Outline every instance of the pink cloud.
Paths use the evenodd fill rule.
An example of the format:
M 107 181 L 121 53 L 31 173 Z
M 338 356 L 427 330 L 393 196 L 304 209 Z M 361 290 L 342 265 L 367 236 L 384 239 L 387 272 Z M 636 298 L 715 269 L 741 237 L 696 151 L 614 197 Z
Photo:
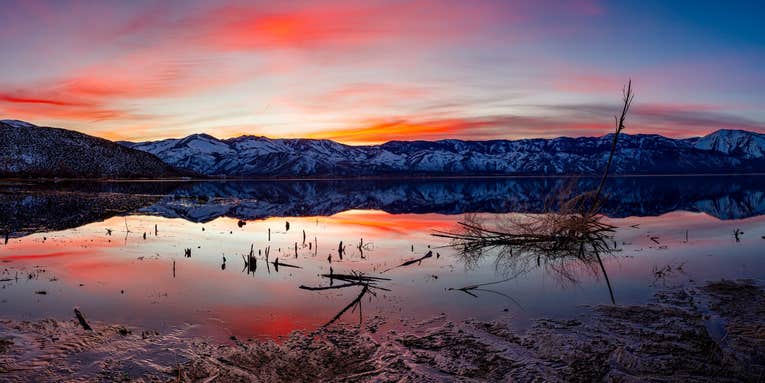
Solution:
M 433 43 L 443 43 L 471 35 L 493 21 L 498 21 L 490 5 L 458 2 L 437 2 L 426 0 L 417 0 L 391 4 L 372 2 L 342 2 L 302 3 L 297 6 L 287 6 L 277 9 L 266 10 L 259 7 L 243 6 L 224 6 L 193 19 L 193 23 L 202 31 L 199 41 L 209 49 L 232 50 L 287 49 L 348 49 L 371 48 L 395 41 L 400 44 Z

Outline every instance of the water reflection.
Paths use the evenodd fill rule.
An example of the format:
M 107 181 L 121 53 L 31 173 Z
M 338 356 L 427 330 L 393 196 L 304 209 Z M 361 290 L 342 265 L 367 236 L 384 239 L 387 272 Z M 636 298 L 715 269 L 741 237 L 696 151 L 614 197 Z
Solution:
M 60 230 L 102 220 L 115 215 L 146 214 L 170 218 L 181 218 L 194 222 L 209 222 L 221 216 L 244 220 L 284 217 L 327 216 L 354 209 L 379 210 L 394 214 L 417 213 L 461 214 L 466 212 L 505 213 L 512 212 L 539 213 L 549 209 L 543 196 L 565 192 L 573 194 L 593 188 L 597 180 L 593 178 L 496 178 L 490 179 L 395 180 L 247 181 L 169 182 L 64 182 L 52 184 L 24 183 L 0 183 L 0 234 L 11 237 L 47 230 Z M 740 219 L 765 214 L 765 177 L 749 176 L 711 176 L 707 177 L 617 177 L 610 179 L 604 194 L 609 197 L 601 212 L 609 217 L 654 216 L 678 210 L 704 213 L 720 219 Z
M 513 211 L 532 212 L 544 208 L 545 188 L 565 187 L 569 179 L 504 179 L 500 180 L 374 181 L 143 183 L 101 183 L 90 193 L 87 184 L 7 185 L 2 189 L 2 230 L 10 234 L 8 244 L 0 244 L 0 307 L 5 317 L 25 319 L 71 318 L 72 307 L 79 306 L 90 321 L 107 321 L 163 329 L 192 323 L 200 334 L 221 337 L 277 337 L 296 329 L 316 328 L 332 320 L 357 324 L 360 316 L 383 315 L 392 325 L 443 314 L 449 318 L 508 319 L 520 327 L 530 318 L 568 316 L 581 305 L 611 302 L 599 264 L 569 258 L 497 257 L 495 252 L 467 260 L 445 240 L 431 237 L 435 231 L 453 231 L 466 212 L 476 211 L 483 222 L 507 219 Z M 608 224 L 618 227 L 613 239 L 620 251 L 602 259 L 618 304 L 643 303 L 658 288 L 707 279 L 763 278 L 765 262 L 761 254 L 765 224 L 757 198 L 765 188 L 756 177 L 691 178 L 675 184 L 671 177 L 610 179 L 624 188 L 606 190 L 624 198 L 604 207 Z M 373 282 L 352 275 L 387 279 Z M 729 190 L 725 192 L 720 180 L 728 182 Z
M 597 178 L 505 178 L 499 179 L 398 180 L 235 182 L 210 182 L 186 184 L 173 191 L 172 195 L 141 211 L 168 217 L 178 217 L 197 222 L 204 222 L 223 216 L 245 219 L 257 219 L 275 216 L 326 216 L 353 209 L 379 210 L 394 214 L 415 213 L 459 214 L 467 212 L 505 213 L 510 212 L 541 213 L 551 206 L 545 206 L 544 196 L 568 191 L 572 195 L 596 186 Z M 765 178 L 749 176 L 719 176 L 713 177 L 617 177 L 610 179 L 605 189 L 608 200 L 601 212 L 610 217 L 658 215 L 677 210 L 703 212 L 721 219 L 740 219 L 765 213 Z

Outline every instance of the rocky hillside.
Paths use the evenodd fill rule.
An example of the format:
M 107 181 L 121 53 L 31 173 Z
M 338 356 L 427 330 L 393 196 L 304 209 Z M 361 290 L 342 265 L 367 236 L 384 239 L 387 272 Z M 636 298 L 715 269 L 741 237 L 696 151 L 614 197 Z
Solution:
M 128 148 L 108 140 L 65 129 L 42 127 L 16 120 L 0 120 L 0 178 L 150 178 L 173 177 L 190 173 L 178 171 L 152 154 Z

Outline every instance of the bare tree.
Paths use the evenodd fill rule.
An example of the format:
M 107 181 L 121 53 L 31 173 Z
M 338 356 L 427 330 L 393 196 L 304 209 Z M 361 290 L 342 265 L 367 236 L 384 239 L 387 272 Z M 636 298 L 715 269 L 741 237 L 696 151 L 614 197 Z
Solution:
M 600 254 L 608 254 L 616 250 L 616 244 L 612 241 L 615 227 L 604 221 L 599 209 L 603 206 L 603 191 L 618 144 L 619 136 L 625 128 L 625 121 L 634 97 L 630 80 L 623 90 L 622 106 L 620 115 L 615 117 L 615 129 L 608 158 L 598 185 L 596 189 L 562 201 L 558 209 L 539 214 L 511 215 L 501 222 L 491 227 L 474 215 L 466 215 L 465 221 L 459 222 L 460 232 L 435 232 L 434 236 L 451 239 L 451 246 L 456 248 L 467 264 L 476 263 L 486 250 L 497 249 L 497 268 L 501 267 L 515 275 L 528 271 L 528 265 L 547 266 L 569 281 L 574 279 L 569 264 L 571 260 L 581 261 L 586 265 L 598 265 L 605 279 L 613 302 L 615 302 L 612 288 Z

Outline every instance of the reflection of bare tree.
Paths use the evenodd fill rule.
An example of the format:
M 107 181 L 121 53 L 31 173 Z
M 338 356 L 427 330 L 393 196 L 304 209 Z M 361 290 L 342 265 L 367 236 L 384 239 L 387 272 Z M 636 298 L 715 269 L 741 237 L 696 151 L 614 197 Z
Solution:
M 626 117 L 634 97 L 630 81 L 623 91 L 623 104 L 620 117 L 615 117 L 616 124 L 609 155 L 600 181 L 596 189 L 563 201 L 557 211 L 551 211 L 541 214 L 511 215 L 491 227 L 475 215 L 467 215 L 465 221 L 459 223 L 461 232 L 436 232 L 435 236 L 449 239 L 467 266 L 476 265 L 489 249 L 496 254 L 495 265 L 508 279 L 491 283 L 500 283 L 526 272 L 535 267 L 544 267 L 567 281 L 575 282 L 581 265 L 597 274 L 598 267 L 605 278 L 613 304 L 615 297 L 601 255 L 610 254 L 616 249 L 613 240 L 614 226 L 604 222 L 600 209 L 603 205 L 602 193 L 617 146 L 619 134 L 624 130 Z M 469 294 L 482 284 L 458 289 Z M 565 199 L 563 192 L 560 199 Z
M 376 297 L 376 290 L 391 291 L 376 284 L 382 281 L 389 281 L 389 278 L 373 277 L 367 276 L 359 272 L 354 271 L 350 274 L 322 274 L 321 277 L 331 280 L 329 286 L 314 287 L 302 285 L 298 288 L 311 291 L 320 291 L 336 289 L 340 289 L 354 287 L 362 287 L 358 295 L 347 305 L 322 327 L 328 326 L 336 321 L 350 309 L 353 314 L 358 308 L 359 318 L 359 323 L 363 321 L 362 310 L 362 299 L 368 294 Z M 335 280 L 339 281 L 344 283 L 338 285 L 334 285 Z
M 612 238 L 614 227 L 602 221 L 600 216 L 574 213 L 557 212 L 544 214 L 509 216 L 492 227 L 485 224 L 477 215 L 467 215 L 465 222 L 460 223 L 463 231 L 456 233 L 439 232 L 433 235 L 451 239 L 451 245 L 458 251 L 458 255 L 468 267 L 473 267 L 488 255 L 493 255 L 496 269 L 509 280 L 536 268 L 544 268 L 566 282 L 575 283 L 583 269 L 599 275 L 598 269 L 603 274 L 613 302 L 615 301 L 610 281 L 600 256 L 610 254 L 616 250 Z

